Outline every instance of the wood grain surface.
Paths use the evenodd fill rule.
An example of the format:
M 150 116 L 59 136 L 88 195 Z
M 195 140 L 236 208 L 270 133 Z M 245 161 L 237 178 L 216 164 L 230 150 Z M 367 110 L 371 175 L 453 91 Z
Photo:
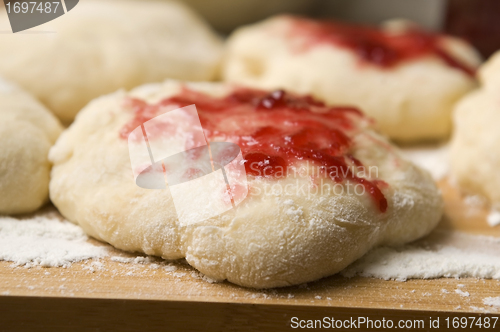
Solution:
M 291 329 L 291 316 L 303 319 L 320 319 L 324 316 L 350 319 L 362 315 L 375 318 L 411 319 L 418 318 L 441 317 L 441 329 L 445 317 L 498 315 L 500 309 L 484 306 L 483 299 L 490 296 L 500 296 L 500 281 L 494 280 L 444 278 L 429 280 L 390 281 L 362 277 L 346 278 L 338 275 L 300 286 L 262 291 L 243 288 L 227 283 L 211 283 L 184 262 L 169 263 L 155 258 L 141 258 L 135 262 L 124 262 L 124 258 L 138 256 L 116 251 L 110 257 L 96 261 L 84 261 L 65 268 L 35 268 L 13 267 L 11 262 L 0 262 L 0 331 L 27 330 L 43 326 L 53 330 L 170 330 L 237 331 L 286 330 Z M 457 190 L 442 180 L 440 186 L 446 201 L 446 213 L 438 227 L 442 229 L 452 229 L 469 233 L 500 237 L 500 227 L 492 228 L 485 221 L 487 213 L 486 208 L 472 208 L 464 204 Z M 463 296 L 454 291 L 459 288 L 471 295 Z M 431 330 L 427 324 L 423 330 Z

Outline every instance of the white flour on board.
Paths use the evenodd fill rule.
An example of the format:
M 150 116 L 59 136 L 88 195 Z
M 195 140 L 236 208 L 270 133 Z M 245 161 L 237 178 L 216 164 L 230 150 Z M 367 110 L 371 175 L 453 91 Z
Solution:
M 372 251 L 340 273 L 346 276 L 360 275 L 386 279 L 405 280 L 411 278 L 469 277 L 500 279 L 500 238 L 487 237 L 440 230 L 436 230 L 428 236 L 416 242 L 396 248 L 382 247 Z M 158 264 L 155 259 L 151 260 L 142 256 L 125 258 L 113 255 L 109 246 L 100 246 L 89 242 L 88 238 L 80 227 L 63 220 L 59 213 L 53 209 L 48 208 L 31 218 L 22 218 L 0 217 L 0 260 L 11 261 L 14 266 L 68 266 L 72 263 L 88 259 L 111 256 L 110 260 L 123 263 L 142 264 Z M 415 149 L 411 152 L 415 162 L 423 167 L 433 169 L 435 165 L 446 162 L 446 145 L 429 155 Z M 437 168 L 441 170 L 433 175 L 438 178 L 446 175 L 448 168 L 447 164 Z M 487 305 L 496 306 L 500 298 L 490 298 Z
M 0 217 L 0 260 L 9 261 L 13 262 L 15 266 L 24 266 L 28 267 L 40 265 L 46 267 L 53 267 L 68 266 L 72 263 L 87 259 L 105 257 L 107 250 L 105 247 L 95 245 L 88 242 L 88 238 L 80 227 L 69 222 L 60 220 L 59 213 L 55 212 L 41 212 L 32 218 L 26 219 L 20 219 L 8 217 Z
M 491 306 L 496 308 L 500 308 L 500 297 L 488 297 L 483 299 L 483 303 L 486 305 Z
M 411 278 L 426 279 L 444 277 L 470 277 L 494 279 L 500 280 L 500 238 L 473 235 L 452 231 L 446 231 L 436 230 L 422 240 L 396 248 L 384 247 L 373 250 L 343 271 L 343 275 L 349 277 L 356 275 L 386 279 L 405 280 Z

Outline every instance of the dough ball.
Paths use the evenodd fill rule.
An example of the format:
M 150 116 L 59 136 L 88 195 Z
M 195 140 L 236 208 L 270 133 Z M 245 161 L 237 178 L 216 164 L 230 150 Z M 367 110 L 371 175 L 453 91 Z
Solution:
M 60 123 L 50 112 L 31 96 L 17 87 L 0 79 L 0 210 L 0 214 L 12 214 L 32 212 L 44 204 L 48 199 L 48 192 L 50 165 L 48 158 L 48 151 L 55 142 L 62 130 Z
M 454 112 L 454 131 L 450 150 L 452 174 L 462 188 L 471 193 L 481 194 L 489 199 L 496 208 L 500 208 L 500 175 L 497 171 L 500 167 L 500 151 L 498 145 L 500 141 L 500 93 L 500 52 L 497 52 L 480 70 L 481 88 L 465 96 L 456 106 Z
M 229 38 L 223 68 L 223 76 L 226 81 L 264 89 L 281 88 L 303 94 L 310 94 L 332 105 L 355 105 L 376 120 L 380 131 L 395 140 L 406 142 L 447 138 L 451 129 L 451 112 L 454 102 L 475 86 L 474 71 L 480 60 L 475 50 L 461 40 L 446 36 L 440 36 L 423 31 L 407 22 L 393 20 L 380 28 L 371 28 L 310 20 L 288 16 L 278 16 L 237 30 Z
M 67 14 L 34 29 L 48 33 L 22 33 L 0 35 L 0 74 L 24 88 L 40 100 L 65 123 L 71 122 L 79 110 L 96 97 L 124 88 L 128 89 L 145 83 L 162 81 L 167 78 L 199 81 L 212 80 L 216 76 L 222 51 L 221 40 L 203 21 L 188 8 L 178 2 L 164 1 L 84 0 Z M 9 29 L 7 14 L 0 12 L 0 26 Z
M 481 88 L 493 92 L 498 92 L 500 85 L 500 51 L 491 56 L 480 68 L 478 72 L 479 79 L 481 84 Z
M 287 286 L 315 280 L 338 272 L 376 246 L 402 244 L 428 234 L 439 221 L 443 211 L 443 202 L 436 186 L 428 173 L 401 158 L 397 149 L 369 128 L 371 122 L 354 108 L 331 108 L 311 98 L 278 91 L 271 92 L 233 87 L 217 83 L 186 83 L 168 82 L 143 86 L 126 93 L 122 91 L 96 99 L 84 108 L 70 128 L 63 133 L 48 156 L 54 164 L 50 186 L 51 199 L 65 217 L 81 226 L 90 235 L 123 250 L 141 252 L 169 259 L 185 258 L 194 267 L 211 278 L 229 281 L 242 286 L 261 288 Z M 183 221 L 184 215 L 178 214 L 179 202 L 198 212 L 205 207 L 197 201 L 213 191 L 209 186 L 192 186 L 190 194 L 180 198 L 175 184 L 161 190 L 144 189 L 135 184 L 134 176 L 146 166 L 132 167 L 127 138 L 137 128 L 142 136 L 141 123 L 155 118 L 144 125 L 152 152 L 163 141 L 169 147 L 179 143 L 154 136 L 163 130 L 185 127 L 189 122 L 180 121 L 173 126 L 157 122 L 157 117 L 169 111 L 192 104 L 196 105 L 200 120 L 212 148 L 218 142 L 233 142 L 241 148 L 248 186 L 242 187 L 241 182 L 229 180 L 231 195 L 226 187 L 219 193 L 214 191 L 214 197 L 221 194 L 220 204 L 229 204 L 229 210 L 211 218 Z M 192 134 L 179 142 L 187 151 L 199 141 Z M 189 168 L 183 176 L 195 183 Z M 176 169 L 164 162 L 164 173 Z

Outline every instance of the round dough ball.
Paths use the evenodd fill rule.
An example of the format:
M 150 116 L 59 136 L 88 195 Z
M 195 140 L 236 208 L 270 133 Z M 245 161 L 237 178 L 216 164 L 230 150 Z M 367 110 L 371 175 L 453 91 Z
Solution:
M 493 92 L 498 92 L 500 85 L 500 51 L 498 51 L 489 58 L 488 61 L 483 64 L 480 68 L 478 74 L 482 89 Z
M 222 50 L 221 40 L 203 21 L 188 8 L 177 2 L 161 1 L 85 0 L 80 2 L 68 13 L 37 28 L 48 33 L 22 33 L 0 35 L 0 75 L 18 84 L 39 99 L 65 123 L 71 122 L 79 110 L 95 97 L 124 88 L 129 89 L 141 84 L 162 81 L 167 78 L 200 81 L 211 80 L 216 77 Z M 7 15 L 0 12 L 0 26 L 9 29 Z
M 48 158 L 48 151 L 55 142 L 62 130 L 60 123 L 50 112 L 31 96 L 15 86 L 0 79 L 0 210 L 0 214 L 12 214 L 32 212 L 44 204 L 48 199 L 48 192 L 50 165 Z
M 355 105 L 376 120 L 380 131 L 395 140 L 406 142 L 447 138 L 451 129 L 451 112 L 454 102 L 475 86 L 475 80 L 472 73 L 480 61 L 479 56 L 470 46 L 458 39 L 426 33 L 406 22 L 392 20 L 380 29 L 321 22 L 287 16 L 279 16 L 237 30 L 229 38 L 223 66 L 223 76 L 226 81 L 264 89 L 281 88 L 303 94 L 310 94 L 332 105 Z
M 264 91 L 242 89 L 216 83 L 197 83 L 181 84 L 175 81 L 135 88 L 131 93 L 119 92 L 96 99 L 84 108 L 70 128 L 63 133 L 51 151 L 49 158 L 54 163 L 50 186 L 51 199 L 66 218 L 80 225 L 90 235 L 123 250 L 141 252 L 169 259 L 185 258 L 194 267 L 211 278 L 249 287 L 263 288 L 293 285 L 314 280 L 336 273 L 377 245 L 397 245 L 414 240 L 429 233 L 439 221 L 443 211 L 443 202 L 435 184 L 428 173 L 400 157 L 398 150 L 369 128 L 369 122 L 361 113 L 350 108 L 331 109 L 312 99 L 278 91 L 269 95 Z M 209 141 L 232 142 L 240 146 L 244 158 L 248 184 L 248 195 L 233 208 L 215 217 L 183 224 L 177 216 L 172 186 L 162 190 L 143 189 L 136 185 L 129 155 L 127 134 L 142 123 L 165 112 L 192 104 L 196 105 L 201 122 Z M 363 165 L 368 173 L 342 177 L 320 175 L 316 162 L 330 164 Z M 186 200 L 195 200 L 209 191 L 209 187 L 195 187 Z M 277 165 L 296 165 L 278 176 Z M 147 139 L 152 150 L 158 139 L 153 132 Z M 236 186 L 231 186 L 235 203 L 242 197 Z M 195 143 L 186 137 L 186 150 Z M 186 125 L 180 121 L 175 129 Z M 192 203 L 191 209 L 201 208 Z
M 500 52 L 497 52 L 480 70 L 479 75 L 482 86 L 479 90 L 472 92 L 464 97 L 456 106 L 454 113 L 454 129 L 450 153 L 452 174 L 462 188 L 471 193 L 478 193 L 488 198 L 496 208 L 500 208 L 500 175 L 497 171 L 500 167 L 500 151 L 498 145 L 500 141 L 500 93 Z

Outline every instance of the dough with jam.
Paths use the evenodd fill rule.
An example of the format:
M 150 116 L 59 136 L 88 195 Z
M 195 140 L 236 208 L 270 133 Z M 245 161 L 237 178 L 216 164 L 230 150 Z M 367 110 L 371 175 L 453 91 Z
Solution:
M 215 280 L 226 280 L 242 286 L 260 288 L 287 286 L 315 280 L 337 273 L 377 245 L 397 245 L 417 239 L 427 234 L 436 226 L 443 212 L 443 202 L 435 183 L 427 172 L 400 157 L 398 150 L 370 128 L 370 121 L 354 108 L 326 106 L 310 97 L 277 91 L 271 92 L 233 87 L 219 83 L 182 83 L 167 80 L 164 84 L 144 85 L 128 93 L 123 91 L 98 98 L 83 109 L 71 127 L 63 133 L 50 152 L 49 158 L 54 163 L 50 186 L 51 200 L 67 219 L 82 226 L 87 233 L 120 249 L 175 259 L 185 258 L 192 266 Z M 165 189 L 143 189 L 135 184 L 127 137 L 146 121 L 172 110 L 192 104 L 196 106 L 205 134 L 209 142 L 231 142 L 239 145 L 242 151 L 248 184 L 248 195 L 237 205 L 223 214 L 204 220 L 193 220 L 188 224 L 180 223 L 172 195 L 172 186 Z M 206 193 L 207 187 L 194 188 L 189 199 Z M 155 136 L 148 136 L 148 145 L 155 145 Z M 238 192 L 232 191 L 234 201 L 238 200 Z M 185 142 L 193 147 L 193 139 Z M 193 204 L 192 209 L 201 208 Z
M 0 35 L 0 75 L 16 83 L 39 99 L 65 123 L 70 123 L 78 112 L 91 100 L 101 95 L 113 92 L 121 88 L 129 89 L 145 83 L 160 82 L 168 78 L 197 81 L 211 80 L 216 77 L 222 52 L 222 42 L 204 21 L 182 3 L 171 1 L 84 0 L 80 2 L 68 13 L 35 29 L 38 33 L 32 32 Z M 10 29 L 6 13 L 0 10 L 0 26 L 6 30 Z
M 500 176 L 498 172 L 500 165 L 500 151 L 498 145 L 500 141 L 500 93 L 500 52 L 496 52 L 479 70 L 479 76 L 481 84 L 481 88 L 467 95 L 457 103 L 454 113 L 454 131 L 450 148 L 451 168 L 453 177 L 465 191 L 474 194 L 480 194 L 488 198 L 496 209 L 500 208 Z
M 227 81 L 252 87 L 268 89 L 282 88 L 299 93 L 312 95 L 332 105 L 354 105 L 376 120 L 378 129 L 394 140 L 405 142 L 442 139 L 447 137 L 451 130 L 451 113 L 454 103 L 463 95 L 475 87 L 474 72 L 480 61 L 476 51 L 460 39 L 425 32 L 407 22 L 392 20 L 381 28 L 373 28 L 317 21 L 289 16 L 277 16 L 256 24 L 237 29 L 228 39 L 222 76 Z
M 14 85 L 5 81 L 0 78 L 0 214 L 15 214 L 32 212 L 48 201 L 48 192 L 50 165 L 48 158 L 48 152 L 62 130 L 62 126 L 54 115 L 30 95 Z

